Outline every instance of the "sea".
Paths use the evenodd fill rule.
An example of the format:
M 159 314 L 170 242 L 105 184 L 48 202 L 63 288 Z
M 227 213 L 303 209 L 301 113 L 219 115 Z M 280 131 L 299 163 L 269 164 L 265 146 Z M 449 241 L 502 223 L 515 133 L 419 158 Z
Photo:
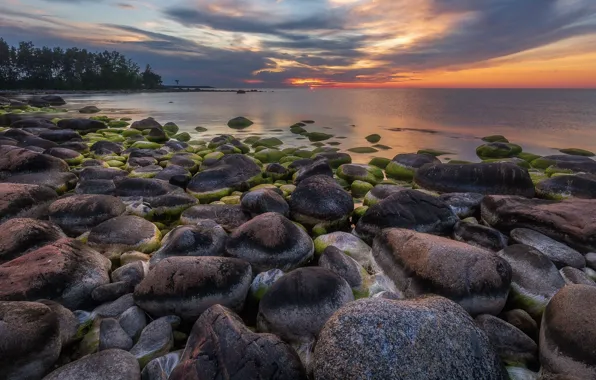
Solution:
M 373 146 L 365 139 L 368 135 L 379 134 L 384 148 L 375 153 L 365 154 L 351 153 L 354 162 L 366 163 L 374 156 L 391 158 L 400 153 L 414 153 L 421 149 L 436 149 L 450 153 L 440 157 L 443 161 L 455 159 L 479 161 L 474 150 L 484 142 L 480 138 L 489 135 L 503 135 L 511 142 L 521 145 L 525 151 L 541 155 L 556 154 L 563 148 L 579 148 L 596 151 L 596 90 L 526 89 L 377 89 L 301 88 L 297 89 L 270 89 L 242 94 L 231 92 L 173 92 L 118 94 L 71 94 L 63 96 L 73 113 L 82 106 L 94 105 L 102 109 L 101 115 L 116 117 L 129 117 L 136 120 L 150 116 L 162 123 L 173 122 L 192 135 L 193 139 L 209 139 L 217 135 L 227 133 L 243 138 L 256 135 L 277 137 L 284 141 L 284 147 L 310 147 L 311 141 L 290 132 L 290 126 L 303 120 L 313 120 L 314 124 L 307 124 L 304 128 L 311 132 L 317 131 L 333 135 L 327 142 L 345 152 L 352 148 Z M 238 116 L 248 117 L 255 124 L 241 131 L 227 128 L 228 120 Z M 207 132 L 195 132 L 197 126 L 207 128 Z

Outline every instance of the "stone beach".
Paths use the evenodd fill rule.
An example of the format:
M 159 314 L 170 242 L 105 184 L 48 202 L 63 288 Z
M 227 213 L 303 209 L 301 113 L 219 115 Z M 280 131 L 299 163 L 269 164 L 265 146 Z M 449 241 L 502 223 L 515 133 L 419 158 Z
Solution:
M 296 147 L 266 133 L 247 135 L 254 123 L 246 117 L 230 115 L 229 134 L 208 135 L 202 126 L 185 133 L 176 124 L 150 118 L 135 120 L 105 116 L 93 104 L 65 114 L 60 96 L 35 97 L 29 104 L 0 97 L 0 380 L 58 379 L 62 380 L 295 379 L 429 379 L 596 380 L 596 162 L 589 151 L 569 148 L 556 155 L 538 157 L 503 136 L 486 136 L 477 148 L 477 163 L 443 159 L 448 152 L 430 149 L 383 158 L 383 134 L 367 135 L 358 148 L 341 149 L 315 120 L 298 121 L 286 127 L 303 146 Z M 356 156 L 375 153 L 367 165 Z

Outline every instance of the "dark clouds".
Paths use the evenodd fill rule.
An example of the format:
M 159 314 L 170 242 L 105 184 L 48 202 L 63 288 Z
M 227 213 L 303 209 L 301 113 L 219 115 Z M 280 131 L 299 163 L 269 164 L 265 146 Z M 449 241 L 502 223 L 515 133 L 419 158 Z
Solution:
M 418 80 L 420 75 L 410 73 L 428 70 L 459 70 L 486 65 L 488 61 L 539 48 L 573 37 L 596 35 L 596 0 L 418 0 L 372 0 L 332 5 L 328 0 L 190 0 L 171 6 L 165 2 L 155 10 L 160 18 L 175 25 L 171 33 L 156 32 L 150 27 L 132 23 L 128 25 L 96 24 L 94 27 L 108 29 L 98 33 L 92 25 L 80 35 L 57 32 L 55 28 L 69 29 L 60 19 L 22 11 L 0 10 L 0 35 L 12 41 L 32 40 L 38 44 L 87 47 L 91 49 L 117 49 L 141 63 L 150 63 L 168 82 L 179 79 L 186 83 L 222 86 L 238 86 L 248 79 L 263 80 L 263 86 L 278 86 L 293 78 L 321 78 L 329 82 L 386 81 L 403 81 Z M 126 15 L 135 15 L 137 3 L 104 2 L 114 9 L 119 7 L 127 10 Z M 383 47 L 385 43 L 414 31 L 413 41 Z M 43 0 L 49 2 L 73 3 L 72 7 L 84 7 L 76 4 L 91 0 Z M 436 23 L 445 27 L 439 33 L 424 33 Z M 10 15 L 28 20 L 29 25 L 11 20 Z M 131 34 L 142 38 L 128 38 Z

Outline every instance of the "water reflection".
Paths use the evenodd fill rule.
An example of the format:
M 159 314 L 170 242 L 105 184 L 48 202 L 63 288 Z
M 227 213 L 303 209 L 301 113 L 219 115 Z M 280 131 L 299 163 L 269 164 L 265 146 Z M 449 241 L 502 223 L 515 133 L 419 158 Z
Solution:
M 346 150 L 350 148 L 372 145 L 365 140 L 366 135 L 377 133 L 382 136 L 381 144 L 391 146 L 390 150 L 377 152 L 377 156 L 392 157 L 396 154 L 412 152 L 425 148 L 445 150 L 456 153 L 448 157 L 476 161 L 475 148 L 481 144 L 480 137 L 493 134 L 503 134 L 513 142 L 519 143 L 528 151 L 540 154 L 556 153 L 555 148 L 574 147 L 592 150 L 596 149 L 596 90 L 424 90 L 420 89 L 388 90 L 365 90 L 327 89 L 313 90 L 291 89 L 239 95 L 232 93 L 176 93 L 85 95 L 66 97 L 73 109 L 93 103 L 103 109 L 102 114 L 115 115 L 137 119 L 151 115 L 161 122 L 174 121 L 183 130 L 201 137 L 212 136 L 221 133 L 232 133 L 243 136 L 262 134 L 280 137 L 290 146 L 310 145 L 309 140 L 298 140 L 299 136 L 289 133 L 289 126 L 302 119 L 314 119 L 316 124 L 305 127 L 310 131 L 326 132 L 345 139 L 330 139 L 340 143 L 339 148 Z M 240 115 L 250 118 L 256 123 L 245 131 L 234 131 L 226 128 L 228 119 Z M 367 162 L 371 155 L 351 154 L 357 162 Z M 207 127 L 209 131 L 200 135 L 193 130 L 197 126 Z

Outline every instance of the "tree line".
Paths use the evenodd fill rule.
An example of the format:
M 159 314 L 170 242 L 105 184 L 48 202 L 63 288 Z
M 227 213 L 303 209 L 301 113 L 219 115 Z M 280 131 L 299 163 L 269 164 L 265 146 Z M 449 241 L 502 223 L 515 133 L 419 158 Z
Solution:
M 32 42 L 20 42 L 18 47 L 10 46 L 4 39 L 0 38 L 0 89 L 40 89 L 63 90 L 110 90 L 133 89 L 156 89 L 162 86 L 161 76 L 153 72 L 148 64 L 143 72 L 139 65 L 117 51 L 92 52 L 74 47 L 69 49 L 42 47 L 35 47 Z

